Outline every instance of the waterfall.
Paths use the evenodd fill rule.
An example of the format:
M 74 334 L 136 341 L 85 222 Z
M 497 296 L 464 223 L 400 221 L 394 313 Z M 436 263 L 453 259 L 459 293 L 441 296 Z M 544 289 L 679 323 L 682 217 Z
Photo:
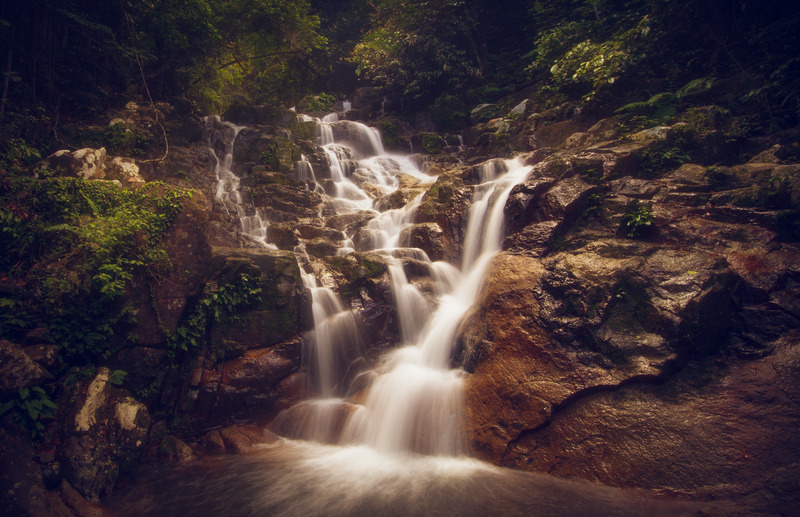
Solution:
M 302 243 L 294 249 L 305 286 L 311 294 L 314 328 L 305 343 L 304 362 L 314 396 L 283 411 L 270 423 L 270 429 L 287 438 L 240 455 L 227 455 L 155 473 L 144 497 L 139 490 L 115 509 L 121 517 L 171 515 L 197 516 L 230 515 L 234 517 L 320 515 L 343 517 L 376 515 L 507 516 L 555 515 L 670 516 L 702 514 L 696 505 L 653 500 L 615 488 L 500 468 L 465 456 L 462 391 L 465 372 L 452 364 L 453 344 L 462 318 L 477 298 L 488 267 L 503 239 L 503 209 L 513 187 L 526 179 L 531 169 L 518 160 L 492 160 L 479 167 L 480 182 L 474 189 L 460 267 L 444 262 L 432 262 L 422 250 L 408 247 L 404 237 L 422 199 L 421 194 L 401 208 L 383 208 L 374 200 L 400 188 L 402 174 L 426 185 L 435 181 L 406 157 L 388 155 L 371 142 L 368 147 L 350 132 L 337 132 L 338 117 L 332 115 L 317 121 L 317 143 L 328 157 L 332 187 L 327 189 L 304 158 L 295 167 L 318 192 L 325 192 L 327 204 L 339 214 L 370 212 L 374 215 L 362 232 L 369 236 L 358 245 L 386 258 L 402 340 L 398 347 L 383 353 L 373 370 L 366 369 L 358 318 L 334 291 L 335 282 L 325 267 L 311 260 Z M 227 206 L 244 211 L 238 178 L 232 171 L 232 142 L 215 169 L 219 185 L 217 198 Z M 424 295 L 406 275 L 406 264 L 427 265 L 437 299 Z M 368 142 L 369 128 L 347 124 L 347 129 L 363 133 Z M 345 239 L 340 255 L 352 253 L 352 241 Z M 226 123 L 225 130 L 238 134 L 240 128 Z
M 267 242 L 267 229 L 270 224 L 259 208 L 252 206 L 252 200 L 248 203 L 239 188 L 241 180 L 232 170 L 235 141 L 243 127 L 222 120 L 217 116 L 206 117 L 206 124 L 216 131 L 214 125 L 222 125 L 228 132 L 232 132 L 231 142 L 226 143 L 222 159 L 218 156 L 216 148 L 212 145 L 210 149 L 216 161 L 214 172 L 217 181 L 216 198 L 229 213 L 232 208 L 240 222 L 242 234 L 249 236 L 263 247 L 277 249 L 274 245 Z M 218 134 L 212 137 L 212 142 L 225 137 Z
M 491 257 L 500 249 L 503 233 L 503 210 L 511 189 L 526 178 L 531 168 L 516 160 L 491 160 L 478 167 L 480 182 L 475 188 L 469 215 L 460 270 L 445 262 L 432 262 L 423 250 L 407 247 L 405 230 L 413 224 L 424 193 L 419 194 L 401 208 L 384 208 L 374 200 L 398 190 L 404 177 L 426 186 L 436 179 L 422 172 L 408 156 L 386 154 L 376 130 L 358 122 L 340 120 L 335 113 L 318 120 L 301 114 L 301 120 L 316 122 L 316 142 L 327 158 L 330 179 L 325 187 L 305 157 L 294 164 L 297 177 L 324 194 L 329 206 L 339 214 L 369 211 L 374 215 L 362 230 L 360 247 L 385 256 L 401 341 L 399 347 L 384 354 L 370 374 L 361 404 L 353 403 L 348 397 L 357 363 L 365 363 L 358 319 L 332 288 L 336 283 L 330 278 L 317 278 L 321 268 L 315 268 L 302 243 L 295 250 L 305 286 L 311 295 L 314 330 L 307 338 L 303 361 L 314 397 L 281 414 L 272 427 L 289 436 L 325 442 L 334 441 L 334 422 L 344 420 L 340 442 L 346 444 L 362 444 L 388 454 L 462 455 L 464 451 L 462 423 L 462 369 L 451 367 L 452 348 L 460 321 L 476 299 Z M 266 225 L 257 212 L 248 215 L 239 187 L 240 179 L 231 171 L 235 140 L 242 127 L 212 119 L 234 134 L 222 159 L 217 159 L 218 200 L 236 210 L 244 232 L 266 245 Z M 426 265 L 436 290 L 436 301 L 425 295 L 406 277 L 405 262 Z M 350 235 L 338 255 L 353 252 Z M 348 411 L 343 414 L 341 408 L 348 404 Z
M 477 297 L 485 270 L 502 240 L 503 207 L 513 186 L 525 180 L 530 169 L 517 161 L 492 160 L 480 168 L 481 184 L 476 187 L 470 212 L 464 256 L 460 270 L 445 262 L 432 262 L 422 250 L 405 247 L 404 230 L 412 224 L 424 194 L 418 195 L 403 207 L 383 209 L 375 203 L 375 189 L 384 196 L 399 188 L 401 175 L 429 185 L 435 178 L 421 172 L 408 157 L 386 154 L 376 131 L 360 123 L 340 120 L 335 114 L 320 119 L 303 118 L 317 122 L 316 142 L 324 150 L 330 169 L 329 201 L 339 213 L 370 210 L 375 214 L 361 231 L 361 247 L 383 255 L 388 265 L 392 294 L 402 342 L 400 347 L 385 354 L 372 373 L 365 400 L 349 412 L 339 441 L 344 444 L 361 444 L 385 453 L 400 454 L 416 453 L 450 456 L 464 454 L 462 394 L 463 370 L 451 367 L 452 349 L 458 327 L 464 315 Z M 319 286 L 311 273 L 305 277 L 312 294 L 315 326 L 314 348 L 306 353 L 314 358 L 307 367 L 314 380 L 317 399 L 303 404 L 302 418 L 294 424 L 308 429 L 293 429 L 289 435 L 318 440 L 322 429 L 330 429 L 338 396 L 341 403 L 349 403 L 343 377 L 352 358 L 352 343 L 358 334 L 351 312 L 331 290 Z M 407 278 L 404 266 L 406 260 L 427 264 L 438 295 L 435 305 Z M 280 428 L 285 431 L 284 415 L 279 418 Z

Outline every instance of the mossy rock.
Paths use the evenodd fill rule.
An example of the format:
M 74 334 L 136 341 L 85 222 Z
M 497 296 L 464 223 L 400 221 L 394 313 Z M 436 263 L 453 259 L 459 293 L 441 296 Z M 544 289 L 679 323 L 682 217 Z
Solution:
M 366 285 L 369 280 L 377 278 L 384 274 L 387 270 L 387 266 L 382 256 L 372 253 L 358 253 L 358 252 L 339 257 L 328 257 L 324 259 L 330 268 L 336 272 L 342 275 L 345 284 L 342 288 L 342 293 L 347 295 L 356 293 L 360 288 Z
M 211 264 L 211 270 L 218 284 L 230 283 L 243 274 L 258 277 L 261 290 L 259 301 L 250 307 L 244 307 L 242 313 L 234 315 L 226 322 L 218 324 L 212 331 L 212 345 L 218 350 L 235 352 L 235 348 L 223 342 L 229 340 L 248 348 L 267 346 L 281 342 L 297 332 L 304 330 L 302 314 L 305 306 L 306 296 L 298 264 L 292 252 L 261 249 L 249 249 L 215 248 Z

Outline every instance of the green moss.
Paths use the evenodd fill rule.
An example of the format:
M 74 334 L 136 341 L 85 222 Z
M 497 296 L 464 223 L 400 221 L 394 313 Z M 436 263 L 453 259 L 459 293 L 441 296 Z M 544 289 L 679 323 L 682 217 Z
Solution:
M 328 257 L 324 259 L 331 268 L 339 273 L 344 277 L 346 283 L 341 292 L 346 295 L 352 295 L 357 293 L 360 289 L 366 285 L 369 279 L 376 278 L 382 275 L 387 270 L 387 266 L 378 256 L 369 254 L 359 253 L 353 253 L 343 257 Z

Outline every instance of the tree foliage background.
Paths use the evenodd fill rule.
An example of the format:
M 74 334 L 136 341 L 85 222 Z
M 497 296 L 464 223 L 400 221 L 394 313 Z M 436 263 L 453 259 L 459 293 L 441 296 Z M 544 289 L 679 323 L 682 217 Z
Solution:
M 740 101 L 757 104 L 787 125 L 797 118 L 800 59 L 797 54 L 800 20 L 798 3 L 769 0 L 565 0 L 542 1 L 432 0 L 7 0 L 0 5 L 0 70 L 2 74 L 0 112 L 3 124 L 36 116 L 35 108 L 47 110 L 48 117 L 91 115 L 134 95 L 166 99 L 181 96 L 192 100 L 199 112 L 219 112 L 235 101 L 291 106 L 311 91 L 344 95 L 360 84 L 371 84 L 404 101 L 407 108 L 462 109 L 534 83 L 588 103 L 625 94 L 640 98 L 702 78 L 739 76 L 745 82 Z

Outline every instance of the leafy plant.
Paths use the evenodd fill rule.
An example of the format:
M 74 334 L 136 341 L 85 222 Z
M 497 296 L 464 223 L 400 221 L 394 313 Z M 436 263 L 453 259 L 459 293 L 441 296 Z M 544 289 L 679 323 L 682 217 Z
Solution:
M 109 381 L 110 383 L 118 386 L 123 384 L 125 378 L 128 374 L 125 370 L 111 370 L 109 374 Z
M 0 417 L 12 410 L 15 421 L 25 429 L 29 430 L 33 438 L 41 437 L 45 429 L 45 425 L 43 421 L 51 419 L 55 411 L 58 407 L 50 398 L 44 389 L 40 386 L 35 386 L 31 388 L 24 387 L 19 389 L 17 397 L 0 405 Z
M 422 142 L 422 146 L 426 153 L 431 154 L 439 154 L 442 150 L 445 144 L 444 140 L 440 135 L 433 133 L 423 133 L 420 135 Z
M 654 220 L 651 208 L 642 204 L 638 201 L 628 206 L 622 218 L 622 227 L 627 237 L 634 238 L 642 237 L 651 230 Z
M 261 300 L 262 290 L 258 276 L 245 273 L 241 273 L 223 285 L 212 281 L 207 285 L 189 317 L 178 327 L 173 335 L 168 339 L 168 352 L 173 355 L 178 352 L 199 348 L 212 325 L 231 323 L 240 319 L 239 313 L 245 308 L 254 306 Z
M 121 122 L 116 122 L 100 130 L 84 130 L 79 135 L 85 144 L 100 147 L 105 147 L 111 154 L 143 155 L 145 151 L 145 147 L 150 143 L 151 136 L 145 133 L 135 126 Z

